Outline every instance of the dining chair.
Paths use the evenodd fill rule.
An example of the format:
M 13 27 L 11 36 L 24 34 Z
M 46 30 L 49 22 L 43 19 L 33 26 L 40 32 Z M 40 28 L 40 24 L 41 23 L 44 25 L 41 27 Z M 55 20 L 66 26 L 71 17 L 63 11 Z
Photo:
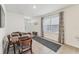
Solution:
M 19 33 L 15 32 L 12 32 L 11 35 L 12 37 L 16 36 L 20 36 Z
M 28 37 L 26 36 L 31 37 L 31 33 L 23 33 L 22 32 L 21 37 Z
M 19 35 L 20 36 L 21 36 L 21 32 L 12 32 Z
M 20 45 L 19 52 L 20 54 L 24 53 L 28 51 L 30 51 L 32 55 L 32 39 L 30 38 L 22 38 L 20 39 L 19 40 Z
M 16 52 L 15 51 L 15 47 L 14 43 L 9 39 L 11 39 L 9 34 L 8 36 L 7 34 L 8 42 L 7 53 L 8 55 L 9 51 L 9 47 L 10 49 L 12 47 L 14 51 L 15 54 Z

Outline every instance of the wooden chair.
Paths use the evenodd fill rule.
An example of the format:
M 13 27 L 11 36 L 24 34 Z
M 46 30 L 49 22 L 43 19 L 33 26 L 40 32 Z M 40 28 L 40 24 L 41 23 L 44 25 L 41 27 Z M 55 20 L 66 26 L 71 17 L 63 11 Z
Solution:
M 12 32 L 11 35 L 11 37 L 21 37 L 21 36 L 20 32 Z M 19 42 L 17 40 L 16 44 L 19 45 Z
M 21 35 L 17 32 L 12 32 L 11 35 L 12 37 L 16 36 L 20 36 Z
M 21 36 L 21 32 L 15 32 L 13 33 L 18 33 L 19 35 L 20 36 Z
M 21 36 L 23 36 L 27 35 L 27 33 L 21 33 Z
M 31 35 L 31 33 L 29 31 L 27 34 Z
M 19 40 L 20 45 L 19 52 L 20 54 L 24 53 L 28 51 L 30 51 L 32 55 L 32 39 L 30 38 L 22 38 L 20 39 Z
M 15 47 L 14 43 L 10 40 L 10 35 L 7 35 L 8 41 L 7 53 L 8 55 L 9 51 L 9 48 L 12 47 L 13 47 L 14 53 L 17 53 L 15 51 Z
M 21 36 L 23 37 L 27 37 L 25 36 L 31 37 L 31 33 L 22 33 Z

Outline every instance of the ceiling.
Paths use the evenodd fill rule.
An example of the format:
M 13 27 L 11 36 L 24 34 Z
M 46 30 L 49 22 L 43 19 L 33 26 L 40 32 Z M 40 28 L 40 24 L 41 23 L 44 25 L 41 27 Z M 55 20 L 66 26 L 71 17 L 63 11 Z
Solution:
M 36 4 L 35 3 L 36 7 L 37 8 L 33 8 L 33 6 L 34 4 L 9 4 L 5 4 L 6 10 L 12 12 L 14 12 L 25 15 L 26 16 L 31 16 L 29 17 L 37 16 L 49 13 L 50 12 L 52 12 L 65 7 L 70 6 L 67 4 Z

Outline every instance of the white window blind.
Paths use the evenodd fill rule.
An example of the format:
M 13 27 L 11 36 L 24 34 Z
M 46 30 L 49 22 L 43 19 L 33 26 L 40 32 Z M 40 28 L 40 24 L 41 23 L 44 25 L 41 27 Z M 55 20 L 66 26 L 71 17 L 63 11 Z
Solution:
M 44 32 L 59 32 L 59 15 L 50 15 L 52 16 L 48 16 L 44 17 L 43 22 L 43 28 Z

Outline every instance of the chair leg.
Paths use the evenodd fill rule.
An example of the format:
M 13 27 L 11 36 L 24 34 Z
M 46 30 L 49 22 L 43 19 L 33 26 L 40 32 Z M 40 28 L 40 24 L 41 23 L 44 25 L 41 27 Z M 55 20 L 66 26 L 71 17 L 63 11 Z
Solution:
M 32 47 L 31 49 L 31 55 L 32 53 Z
M 10 47 L 9 43 L 7 49 L 7 55 L 9 51 L 9 45 Z
M 16 54 L 15 45 L 13 42 L 13 46 L 14 54 Z
M 21 54 L 20 49 L 18 50 L 19 54 Z

